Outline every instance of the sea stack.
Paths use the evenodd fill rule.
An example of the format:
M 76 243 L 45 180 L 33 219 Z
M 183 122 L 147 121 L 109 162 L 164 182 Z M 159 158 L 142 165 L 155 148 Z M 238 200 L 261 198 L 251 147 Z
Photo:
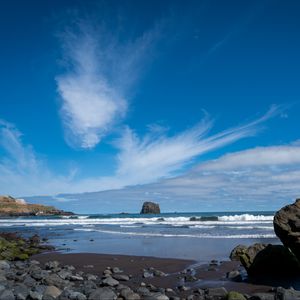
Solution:
M 140 214 L 160 214 L 160 209 L 159 204 L 152 202 L 144 202 L 141 210 Z

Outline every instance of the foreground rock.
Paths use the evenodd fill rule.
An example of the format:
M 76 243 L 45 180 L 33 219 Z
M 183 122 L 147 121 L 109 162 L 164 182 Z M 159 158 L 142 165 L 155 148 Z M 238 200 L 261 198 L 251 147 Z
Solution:
M 275 214 L 274 219 L 274 230 L 276 234 L 279 238 L 283 244 L 283 245 L 287 247 L 294 253 L 296 257 L 300 260 L 300 199 L 297 199 L 294 204 L 288 205 L 282 208 Z
M 159 204 L 151 202 L 144 202 L 141 210 L 140 214 L 160 214 L 160 209 Z
M 11 260 L 27 260 L 30 256 L 35 254 L 40 253 L 46 250 L 51 250 L 54 248 L 50 246 L 42 244 L 41 243 L 39 236 L 35 235 L 28 239 L 23 238 L 18 235 L 14 233 L 0 233 L 0 259 Z M 0 269 L 6 269 L 7 265 L 5 261 L 0 262 Z
M 276 288 L 267 293 L 258 293 L 251 295 L 247 295 L 234 291 L 229 291 L 223 287 L 213 287 L 201 289 L 181 285 L 176 288 L 164 288 L 148 283 L 144 283 L 141 276 L 131 277 L 118 268 L 118 272 L 113 272 L 115 268 L 107 267 L 100 276 L 76 270 L 76 268 L 70 265 L 63 265 L 56 261 L 48 261 L 44 265 L 35 260 L 17 261 L 12 262 L 3 260 L 0 263 L 0 272 L 1 276 L 0 289 L 0 300 L 7 300 L 118 300 L 183 300 L 243 300 L 247 299 L 254 300 L 259 300 L 300 299 L 300 292 L 292 289 Z M 129 280 L 121 283 L 112 277 L 123 275 Z M 149 268 L 154 274 L 155 269 Z
M 300 275 L 300 199 L 297 199 L 293 204 L 285 206 L 275 214 L 273 223 L 275 232 L 278 237 L 282 241 L 283 245 L 267 245 L 258 243 L 248 247 L 243 245 L 239 245 L 233 249 L 230 255 L 231 260 L 239 260 L 246 270 L 249 276 L 258 278 L 262 276 L 288 278 L 294 277 Z
M 26 203 L 23 199 L 16 199 L 10 196 L 0 196 L 0 217 L 4 217 L 9 216 L 9 217 L 22 216 L 41 216 L 64 215 L 73 215 L 73 212 L 66 212 L 62 210 L 57 209 L 52 206 L 48 206 L 37 204 L 30 204 Z

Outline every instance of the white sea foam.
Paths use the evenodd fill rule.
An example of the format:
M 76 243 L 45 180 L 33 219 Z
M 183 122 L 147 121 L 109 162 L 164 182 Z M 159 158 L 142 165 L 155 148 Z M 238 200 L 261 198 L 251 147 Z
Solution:
M 189 238 L 200 238 L 221 239 L 239 239 L 254 238 L 252 239 L 259 238 L 276 238 L 275 234 L 255 234 L 227 235 L 222 235 L 200 234 L 176 234 L 158 233 L 154 233 L 134 232 L 114 231 L 110 230 L 92 229 L 77 228 L 73 230 L 79 231 L 98 232 L 110 234 L 125 235 L 135 236 L 152 237 L 168 237 Z
M 243 215 L 236 215 L 224 216 L 218 217 L 219 221 L 225 221 L 229 222 L 240 221 L 271 221 L 273 220 L 273 216 L 257 215 L 245 214 L 241 214 Z
M 199 218 L 192 221 L 190 217 L 168 217 L 160 218 L 156 217 L 150 218 L 89 218 L 89 216 L 80 216 L 76 218 L 69 217 L 57 219 L 28 219 L 24 218 L 12 219 L 0 219 L 0 227 L 17 226 L 69 226 L 104 225 L 112 225 L 127 226 L 139 224 L 144 225 L 166 225 L 178 227 L 183 226 L 198 226 L 199 229 L 203 226 L 213 226 L 222 225 L 229 226 L 234 225 L 238 226 L 245 225 L 254 226 L 258 224 L 266 226 L 269 224 L 272 225 L 273 216 L 245 214 L 241 215 L 221 216 L 216 220 L 203 221 Z

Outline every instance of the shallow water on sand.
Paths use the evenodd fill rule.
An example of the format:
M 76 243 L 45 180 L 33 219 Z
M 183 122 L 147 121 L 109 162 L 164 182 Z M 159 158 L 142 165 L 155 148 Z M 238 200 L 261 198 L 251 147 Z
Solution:
M 191 259 L 206 262 L 212 259 L 222 260 L 227 259 L 232 249 L 239 244 L 249 245 L 256 242 L 275 243 L 279 242 L 273 231 L 273 212 L 217 212 L 213 213 L 182 213 L 151 215 L 128 214 L 110 215 L 81 215 L 69 217 L 29 217 L 0 219 L 0 231 L 17 231 L 27 235 L 38 234 L 49 239 L 49 243 L 66 252 L 80 252 L 135 255 Z

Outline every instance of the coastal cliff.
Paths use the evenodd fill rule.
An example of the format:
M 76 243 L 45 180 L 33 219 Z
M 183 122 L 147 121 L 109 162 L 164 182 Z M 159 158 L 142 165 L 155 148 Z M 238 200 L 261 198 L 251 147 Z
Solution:
M 12 216 L 41 216 L 64 215 L 73 215 L 73 213 L 57 209 L 52 206 L 47 206 L 39 204 L 31 204 L 27 203 L 22 199 L 16 199 L 10 196 L 0 196 L 0 217 Z

